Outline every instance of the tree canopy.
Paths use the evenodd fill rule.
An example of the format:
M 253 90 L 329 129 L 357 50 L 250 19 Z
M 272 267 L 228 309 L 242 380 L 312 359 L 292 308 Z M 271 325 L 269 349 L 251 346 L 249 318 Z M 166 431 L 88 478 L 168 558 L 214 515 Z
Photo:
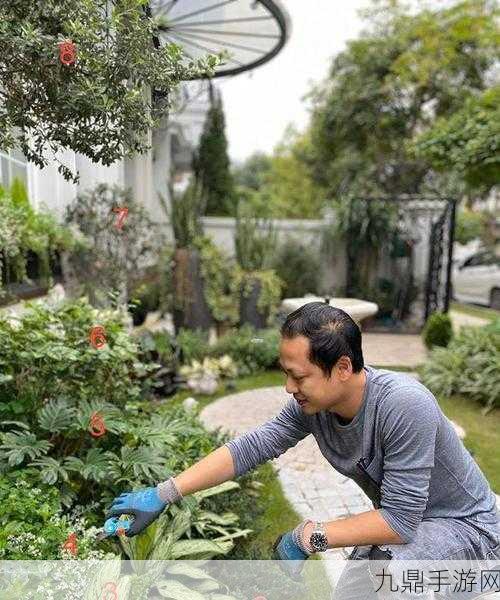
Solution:
M 160 20 L 150 17 L 147 0 L 45 0 L 39 3 L 28 0 L 10 0 L 0 4 L 0 148 L 6 150 L 18 146 L 30 161 L 42 168 L 51 160 L 59 161 L 59 170 L 66 179 L 78 179 L 68 166 L 61 162 L 59 150 L 70 149 L 106 166 L 125 156 L 148 149 L 147 133 L 169 105 L 170 92 L 182 81 L 202 72 L 211 74 L 218 60 L 215 56 L 186 64 L 181 47 L 174 44 L 154 45 Z M 162 103 L 152 103 L 151 89 L 162 94 Z
M 359 38 L 348 43 L 346 50 L 335 57 L 328 78 L 313 90 L 310 96 L 312 103 L 311 135 L 315 178 L 334 196 L 346 193 L 419 193 L 425 190 L 429 180 L 435 181 L 434 160 L 430 164 L 428 154 L 412 152 L 408 143 L 430 129 L 437 119 L 446 119 L 462 110 L 465 101 L 487 90 L 492 69 L 497 59 L 500 36 L 498 28 L 498 3 L 488 0 L 464 0 L 446 8 L 427 8 L 416 13 L 406 13 L 398 0 L 393 0 L 382 14 L 379 10 L 372 14 L 371 28 Z
M 415 140 L 414 149 L 417 156 L 425 159 L 437 170 L 453 169 L 472 187 L 486 186 L 488 188 L 500 182 L 500 86 L 496 86 L 477 97 L 468 98 L 464 107 L 448 118 L 442 118 L 428 131 Z
M 309 135 L 300 134 L 293 128 L 289 126 L 282 140 L 276 147 L 272 155 L 254 154 L 241 166 L 235 171 L 236 181 L 240 183 L 238 190 L 240 201 L 252 207 L 255 215 L 279 218 L 320 218 L 325 199 L 324 189 L 312 179 L 309 162 L 311 150 Z

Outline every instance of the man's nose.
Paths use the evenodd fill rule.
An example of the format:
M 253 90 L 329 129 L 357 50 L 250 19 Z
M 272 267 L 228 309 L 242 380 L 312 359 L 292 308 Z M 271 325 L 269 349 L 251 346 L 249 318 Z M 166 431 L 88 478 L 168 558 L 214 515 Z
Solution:
M 298 388 L 291 377 L 287 376 L 286 381 L 285 388 L 287 393 L 289 394 L 293 394 L 297 392 L 298 392 Z

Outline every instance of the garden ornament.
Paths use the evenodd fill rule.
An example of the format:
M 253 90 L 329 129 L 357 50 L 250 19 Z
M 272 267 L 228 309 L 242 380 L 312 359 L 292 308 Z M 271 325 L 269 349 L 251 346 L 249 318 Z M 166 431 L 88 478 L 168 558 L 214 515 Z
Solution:
M 189 397 L 184 400 L 182 405 L 184 409 L 184 410 L 189 411 L 196 409 L 198 405 L 198 401 L 194 398 L 193 397 Z
M 202 373 L 196 373 L 191 376 L 187 380 L 187 387 L 196 393 L 210 395 L 214 394 L 217 390 L 218 386 L 218 379 L 216 375 L 207 371 Z

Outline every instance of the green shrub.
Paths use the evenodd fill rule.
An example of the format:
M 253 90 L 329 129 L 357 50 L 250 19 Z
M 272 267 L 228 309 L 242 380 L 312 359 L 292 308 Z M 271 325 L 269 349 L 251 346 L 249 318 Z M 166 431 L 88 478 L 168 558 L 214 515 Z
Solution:
M 321 266 L 319 254 L 315 249 L 308 245 L 306 245 L 297 240 L 287 239 L 279 248 L 272 266 L 275 271 L 284 282 L 283 296 L 290 297 L 301 297 L 308 293 L 317 294 L 321 275 Z
M 261 330 L 257 331 L 249 325 L 247 323 L 238 330 L 235 330 L 221 337 L 211 349 L 211 355 L 217 357 L 227 354 L 234 360 L 238 367 L 239 373 L 243 375 L 253 373 L 275 367 L 279 357 L 279 345 L 280 335 L 278 330 L 274 329 Z
M 176 340 L 180 353 L 180 359 L 183 364 L 191 364 L 193 360 L 203 360 L 203 358 L 210 355 L 210 347 L 208 341 L 208 334 L 201 329 L 193 330 L 181 328 L 176 336 Z
M 459 334 L 451 340 L 447 348 L 435 348 L 430 354 L 427 361 L 421 370 L 422 381 L 436 394 L 446 396 L 459 394 L 484 404 L 487 410 L 500 405 L 500 319 L 496 323 L 482 328 L 472 327 L 462 328 Z
M 449 343 L 453 336 L 452 324 L 451 319 L 448 314 L 442 313 L 433 313 L 428 319 L 422 332 L 423 340 L 427 348 L 431 349 L 435 346 L 446 347 Z
M 76 246 L 76 241 L 69 229 L 58 224 L 56 219 L 48 212 L 36 212 L 30 204 L 24 183 L 16 178 L 13 182 L 11 188 L 7 190 L 0 186 L 0 298 L 4 295 L 3 281 L 21 282 L 28 278 L 27 267 L 29 252 L 33 252 L 38 257 L 41 281 L 45 284 L 49 284 L 51 279 L 51 261 L 57 251 L 69 250 Z
M 153 282 L 151 283 L 143 283 L 134 290 L 131 295 L 131 300 L 129 304 L 129 311 L 132 316 L 134 325 L 137 326 L 142 324 L 145 320 L 148 313 L 158 310 L 160 306 L 160 288 L 157 282 Z
M 77 538 L 78 558 L 105 558 L 105 553 L 95 549 L 95 530 L 86 527 L 86 520 L 82 518 L 71 518 L 62 515 L 62 509 L 57 488 L 39 482 L 33 469 L 15 471 L 0 477 L 0 559 L 22 560 L 39 559 L 47 560 L 71 557 L 62 548 L 70 533 L 76 533 Z
M 128 302 L 128 293 L 132 288 L 137 277 L 142 271 L 144 264 L 151 264 L 157 261 L 165 240 L 159 226 L 150 217 L 143 204 L 133 197 L 130 188 L 124 189 L 116 185 L 101 183 L 91 189 L 80 193 L 66 209 L 65 223 L 78 233 L 79 247 L 68 255 L 67 261 L 75 280 L 71 282 L 72 294 L 75 298 L 83 294 L 87 294 L 93 306 L 110 306 L 112 293 L 118 293 L 122 295 L 123 302 Z M 117 229 L 117 213 L 113 211 L 119 207 L 126 207 L 128 212 L 121 229 Z
M 18 320 L 0 314 L 0 418 L 14 419 L 23 414 L 28 420 L 47 401 L 57 398 L 68 398 L 74 403 L 85 401 L 91 402 L 98 398 L 102 402 L 120 406 L 140 399 L 141 389 L 137 382 L 138 371 L 147 370 L 148 366 L 140 364 L 137 354 L 137 343 L 126 333 L 121 312 L 108 310 L 100 311 L 92 308 L 84 298 L 74 302 L 66 302 L 56 309 L 39 302 L 27 303 L 28 311 Z M 103 325 L 107 344 L 98 350 L 90 342 L 89 337 L 92 327 Z
M 181 407 L 141 401 L 142 391 L 136 379 L 157 366 L 141 362 L 137 344 L 125 331 L 117 311 L 96 311 L 83 300 L 53 309 L 43 305 L 32 305 L 19 320 L 0 318 L 0 432 L 0 505 L 4 505 L 3 519 L 21 524 L 10 526 L 8 533 L 16 527 L 17 543 L 3 537 L 4 558 L 57 558 L 60 545 L 76 527 L 90 549 L 95 540 L 86 531 L 85 524 L 71 521 L 71 511 L 80 506 L 86 523 L 101 527 L 105 508 L 113 498 L 124 491 L 154 484 L 184 470 L 226 441 L 219 433 L 206 431 L 195 414 L 185 412 Z M 217 542 L 221 547 L 205 544 L 206 553 L 224 554 L 232 548 L 232 539 L 245 534 L 239 527 L 237 516 L 225 514 L 213 517 L 196 503 L 181 536 Z M 106 328 L 107 345 L 99 350 L 93 349 L 88 340 L 89 327 L 97 322 Z M 93 437 L 89 429 L 91 417 L 96 411 L 102 417 L 106 430 L 102 436 Z M 155 335 L 155 353 L 168 360 L 169 347 L 167 335 Z M 11 494 L 12 482 L 22 471 L 29 474 L 29 479 Z M 241 493 L 234 486 L 226 490 L 227 512 L 231 510 L 232 498 Z M 25 521 L 17 520 L 14 497 L 27 516 Z M 38 522 L 38 532 L 30 532 L 31 522 Z M 47 515 L 47 524 L 40 529 L 42 518 L 39 513 Z M 177 508 L 173 507 L 167 515 L 175 518 Z M 108 546 L 117 549 L 116 541 L 109 541 Z M 257 362 L 263 364 L 269 361 L 261 356 Z M 201 349 L 193 342 L 192 351 Z

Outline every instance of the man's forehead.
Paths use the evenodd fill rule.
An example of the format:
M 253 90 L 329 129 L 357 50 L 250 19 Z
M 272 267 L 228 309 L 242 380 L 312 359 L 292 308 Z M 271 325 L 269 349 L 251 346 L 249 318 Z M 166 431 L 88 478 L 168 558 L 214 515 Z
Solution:
M 310 364 L 309 357 L 309 341 L 307 338 L 300 336 L 302 338 L 282 339 L 280 346 L 280 357 L 279 362 L 282 367 L 289 368 L 293 368 L 293 366 L 298 366 L 305 367 Z

